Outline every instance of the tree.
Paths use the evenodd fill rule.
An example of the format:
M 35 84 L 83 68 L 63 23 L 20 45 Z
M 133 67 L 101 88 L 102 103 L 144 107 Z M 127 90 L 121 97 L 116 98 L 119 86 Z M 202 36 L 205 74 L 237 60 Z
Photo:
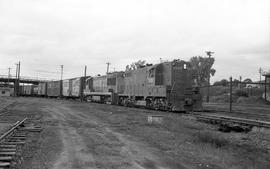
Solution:
M 126 66 L 126 71 L 135 70 L 139 68 L 145 67 L 146 66 L 150 64 L 147 64 L 145 60 L 138 60 L 140 61 L 134 62 L 131 64 Z
M 247 78 L 242 82 L 247 83 L 252 83 L 252 80 L 249 78 Z
M 240 84 L 240 80 L 236 79 L 235 78 L 232 82 L 233 84 L 231 85 L 235 86 L 238 86 Z
M 209 58 L 210 57 L 195 56 L 191 58 L 190 61 L 193 71 L 193 75 L 194 77 L 197 81 L 199 85 L 201 85 L 207 81 L 209 74 L 213 77 L 216 71 L 216 70 L 212 68 L 213 64 L 214 64 L 215 60 L 213 57 Z
M 229 82 L 227 79 L 223 79 L 219 81 L 217 81 L 213 84 L 216 86 L 228 86 Z

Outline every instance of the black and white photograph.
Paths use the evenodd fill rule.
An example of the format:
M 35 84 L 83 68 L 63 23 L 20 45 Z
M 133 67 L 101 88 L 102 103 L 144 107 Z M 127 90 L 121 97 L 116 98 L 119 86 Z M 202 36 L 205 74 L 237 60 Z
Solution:
M 265 0 L 47 0 L 0 0 L 0 169 L 270 169 L 270 0 Z

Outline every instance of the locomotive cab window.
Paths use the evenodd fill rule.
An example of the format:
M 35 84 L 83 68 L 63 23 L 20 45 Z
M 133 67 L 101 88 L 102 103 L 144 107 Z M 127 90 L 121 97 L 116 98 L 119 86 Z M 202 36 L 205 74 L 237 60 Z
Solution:
M 183 66 L 184 71 L 185 70 L 187 69 L 187 65 L 185 63 Z

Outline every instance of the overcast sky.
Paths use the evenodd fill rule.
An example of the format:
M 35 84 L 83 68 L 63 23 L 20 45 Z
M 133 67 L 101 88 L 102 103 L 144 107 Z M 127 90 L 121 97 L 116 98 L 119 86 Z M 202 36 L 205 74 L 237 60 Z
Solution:
M 214 56 L 216 60 L 214 67 L 217 71 L 211 82 L 224 78 L 228 78 L 231 74 L 235 79 L 241 75 L 245 78 L 249 77 L 255 80 L 259 77 L 258 70 L 260 66 L 266 70 L 270 70 L 270 0 L 0 0 L 0 74 L 7 74 L 8 66 L 12 68 L 11 73 L 15 75 L 15 63 L 21 60 L 22 76 L 42 77 L 55 79 L 60 78 L 60 65 L 64 64 L 64 78 L 79 76 L 83 74 L 84 65 L 88 66 L 87 74 L 91 75 L 102 74 L 106 73 L 106 62 L 111 62 L 111 70 L 124 70 L 126 65 L 138 60 L 145 60 L 150 63 L 158 63 L 160 59 L 165 60 L 181 59 L 186 60 L 193 56 L 200 55 L 205 56 L 205 51 L 210 50 L 215 52 Z

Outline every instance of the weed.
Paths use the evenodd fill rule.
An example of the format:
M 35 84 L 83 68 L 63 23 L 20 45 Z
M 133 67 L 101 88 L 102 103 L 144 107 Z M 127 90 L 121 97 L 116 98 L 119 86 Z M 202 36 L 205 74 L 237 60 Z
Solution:
M 194 141 L 197 142 L 205 143 L 210 144 L 218 148 L 223 147 L 229 144 L 229 141 L 222 137 L 221 135 L 213 133 L 214 132 L 205 131 L 201 131 L 196 133 L 195 134 Z

